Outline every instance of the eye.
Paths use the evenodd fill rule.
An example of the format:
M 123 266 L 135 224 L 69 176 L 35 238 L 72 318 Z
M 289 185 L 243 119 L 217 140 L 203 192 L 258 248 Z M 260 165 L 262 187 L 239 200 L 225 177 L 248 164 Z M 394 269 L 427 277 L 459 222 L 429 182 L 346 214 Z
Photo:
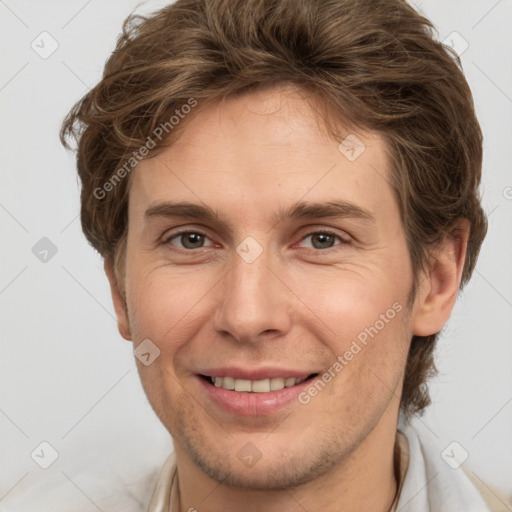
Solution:
M 304 248 L 304 243 L 310 238 L 310 244 L 305 247 L 322 250 L 325 249 L 329 249 L 337 245 L 341 245 L 336 243 L 337 240 L 343 244 L 347 244 L 350 243 L 346 240 L 344 240 L 339 236 L 331 232 L 325 231 L 320 231 L 316 232 L 310 233 L 301 239 L 300 245 Z
M 205 240 L 210 240 L 205 234 L 199 232 L 191 231 L 182 231 L 174 234 L 166 239 L 164 243 L 169 243 L 176 246 L 181 249 L 191 250 L 195 249 L 199 249 L 205 247 Z

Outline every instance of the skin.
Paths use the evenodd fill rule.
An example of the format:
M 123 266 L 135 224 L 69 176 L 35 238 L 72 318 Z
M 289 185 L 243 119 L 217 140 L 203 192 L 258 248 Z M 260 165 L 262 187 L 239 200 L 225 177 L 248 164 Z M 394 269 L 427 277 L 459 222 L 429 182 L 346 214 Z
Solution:
M 406 301 L 414 279 L 396 199 L 390 186 L 384 140 L 375 133 L 357 133 L 367 149 L 352 163 L 338 149 L 339 143 L 322 130 L 309 103 L 295 89 L 275 88 L 209 104 L 189 118 L 178 140 L 153 158 L 142 161 L 131 175 L 125 278 L 121 284 L 126 292 L 126 309 L 110 262 L 105 263 L 121 334 L 136 345 L 148 337 L 162 352 L 149 367 L 137 362 L 141 380 L 152 407 L 173 438 L 177 460 L 182 512 L 192 507 L 200 511 L 317 511 L 388 511 L 396 494 L 393 454 L 406 356 L 412 336 L 437 333 L 448 319 L 456 298 L 467 242 L 467 226 L 461 224 L 457 243 L 451 237 L 433 253 L 435 263 L 429 275 L 424 275 L 414 304 L 409 308 Z M 243 417 L 220 410 L 203 391 L 195 374 L 199 368 L 232 364 L 252 368 L 268 364 L 297 369 L 326 370 L 349 349 L 353 340 L 397 302 L 403 308 L 307 405 L 296 402 L 278 413 L 259 417 Z M 374 221 L 355 218 L 275 219 L 279 212 L 299 200 L 311 202 L 349 201 L 372 214 Z M 218 213 L 217 221 L 157 216 L 145 219 L 147 209 L 163 201 L 183 201 L 208 206 Z M 247 263 L 235 250 L 248 235 L 254 238 L 264 251 L 253 263 Z M 262 454 L 256 465 L 247 468 L 236 455 L 249 442 Z M 188 248 L 183 237 L 170 236 L 182 230 L 205 234 L 203 248 Z M 335 235 L 326 249 L 312 234 L 327 230 Z

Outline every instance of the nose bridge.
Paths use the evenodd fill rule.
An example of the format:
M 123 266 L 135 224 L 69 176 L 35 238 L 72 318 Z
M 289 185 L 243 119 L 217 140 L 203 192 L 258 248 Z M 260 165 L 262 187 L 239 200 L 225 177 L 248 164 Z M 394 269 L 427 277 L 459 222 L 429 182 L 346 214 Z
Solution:
M 255 257 L 254 251 L 250 258 L 244 256 L 254 250 L 248 241 L 249 246 L 239 245 L 237 252 L 233 254 L 230 270 L 223 281 L 222 295 L 216 316 L 216 330 L 228 333 L 238 341 L 255 341 L 259 335 L 266 331 L 283 332 L 289 328 L 289 316 L 284 288 L 270 268 L 272 261 L 271 255 L 265 250 Z M 245 254 L 242 249 L 249 249 Z

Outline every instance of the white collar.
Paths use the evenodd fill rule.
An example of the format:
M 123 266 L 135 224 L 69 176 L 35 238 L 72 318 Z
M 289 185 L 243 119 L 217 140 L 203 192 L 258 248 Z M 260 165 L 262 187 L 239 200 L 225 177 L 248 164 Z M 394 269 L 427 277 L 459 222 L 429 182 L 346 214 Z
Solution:
M 461 466 L 453 470 L 441 456 L 444 447 L 438 446 L 429 436 L 423 435 L 420 440 L 419 432 L 414 424 L 418 421 L 414 419 L 410 422 L 401 422 L 398 429 L 406 436 L 409 447 L 409 464 L 398 502 L 397 512 L 490 512 L 481 495 L 465 474 Z

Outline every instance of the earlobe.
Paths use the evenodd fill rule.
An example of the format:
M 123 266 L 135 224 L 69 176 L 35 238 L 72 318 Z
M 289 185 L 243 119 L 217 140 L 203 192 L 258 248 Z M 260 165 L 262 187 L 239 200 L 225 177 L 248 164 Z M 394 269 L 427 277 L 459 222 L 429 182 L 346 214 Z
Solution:
M 460 219 L 439 247 L 432 252 L 431 269 L 428 275 L 424 275 L 418 292 L 415 310 L 413 328 L 413 335 L 426 336 L 440 332 L 442 328 L 448 320 L 454 306 L 458 293 L 465 261 L 469 231 L 469 222 L 465 219 Z
M 107 258 L 104 259 L 104 269 L 108 279 L 110 286 L 113 303 L 117 319 L 118 330 L 121 336 L 128 341 L 132 341 L 128 317 L 124 300 L 119 289 L 112 262 Z

